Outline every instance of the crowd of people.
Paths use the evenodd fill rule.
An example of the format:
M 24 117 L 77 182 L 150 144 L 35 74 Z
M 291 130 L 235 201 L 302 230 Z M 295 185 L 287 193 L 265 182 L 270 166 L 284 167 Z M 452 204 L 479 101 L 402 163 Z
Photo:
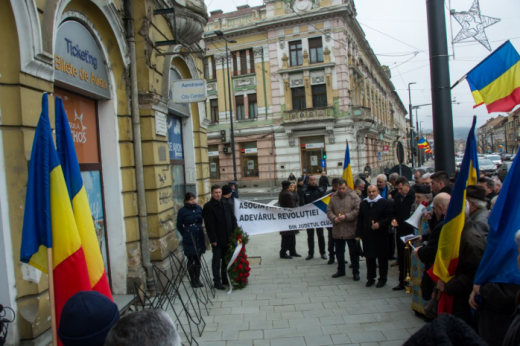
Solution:
M 511 322 L 520 300 L 520 286 L 513 284 L 489 283 L 474 286 L 474 278 L 485 250 L 489 228 L 488 217 L 501 188 L 501 182 L 496 178 L 481 176 L 477 185 L 467 186 L 466 196 L 465 222 L 460 241 L 459 259 L 455 275 L 449 282 L 438 281 L 434 282 L 427 272 L 434 265 L 440 236 L 456 177 L 443 172 L 427 173 L 421 169 L 414 172 L 414 185 L 406 178 L 395 173 L 388 176 L 379 174 L 374 185 L 362 174 L 354 182 L 354 189 L 350 189 L 344 179 L 332 178 L 332 189 L 328 191 L 317 183 L 313 175 L 283 182 L 278 205 L 287 208 L 293 208 L 311 203 L 330 194 L 327 216 L 334 226 L 328 230 L 328 258 L 326 253 L 323 229 L 307 229 L 308 261 L 314 257 L 314 235 L 317 234 L 319 251 L 322 259 L 328 259 L 328 264 L 333 264 L 337 259 L 337 268 L 332 278 L 347 276 L 345 250 L 348 245 L 353 281 L 360 281 L 360 256 L 364 256 L 366 261 L 366 287 L 384 288 L 388 279 L 389 261 L 394 261 L 391 266 L 398 266 L 398 285 L 392 288 L 395 292 L 407 289 L 411 291 L 411 308 L 417 316 L 429 321 L 436 317 L 438 301 L 441 291 L 453 297 L 452 315 L 463 320 L 489 345 L 503 345 L 504 339 L 509 340 L 507 345 L 518 345 L 520 339 L 514 326 L 520 323 L 518 313 L 512 326 Z M 296 230 L 281 232 L 282 242 L 280 258 L 287 259 L 301 256 L 296 253 Z M 413 240 L 408 246 L 401 238 L 411 235 Z M 520 231 L 515 241 L 520 245 Z M 411 218 L 419 207 L 418 215 Z

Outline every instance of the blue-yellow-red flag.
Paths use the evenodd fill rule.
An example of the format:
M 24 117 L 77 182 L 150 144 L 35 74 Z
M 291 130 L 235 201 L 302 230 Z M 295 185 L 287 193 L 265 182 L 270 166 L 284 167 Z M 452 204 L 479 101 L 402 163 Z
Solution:
M 435 262 L 428 272 L 434 281 L 440 279 L 447 283 L 453 278 L 456 269 L 458 265 L 461 234 L 465 224 L 466 189 L 468 185 L 478 185 L 479 171 L 477 155 L 477 148 L 475 135 L 476 117 L 474 117 L 471 129 L 468 135 L 465 152 L 453 191 L 439 239 Z M 441 295 L 438 310 L 439 314 L 443 312 L 452 313 L 453 297 L 448 296 L 443 292 Z
M 418 145 L 421 149 L 422 148 L 429 146 L 429 145 L 425 138 L 424 137 L 422 138 L 418 141 Z
M 351 167 L 350 156 L 348 140 L 346 142 L 346 146 L 344 162 L 343 168 L 342 179 L 346 180 L 347 184 L 347 185 L 350 189 L 354 189 L 354 184 L 352 171 Z
M 510 112 L 516 105 L 520 104 L 520 56 L 513 46 L 510 41 L 507 41 L 491 54 L 468 73 L 466 77 L 476 104 L 475 107 L 485 103 L 489 113 L 496 112 Z
M 520 273 L 517 262 L 518 252 L 518 247 L 515 241 L 516 232 L 520 229 L 520 214 L 517 209 L 520 204 L 520 187 L 514 179 L 520 176 L 520 163 L 517 155 L 507 175 L 502 188 L 488 219 L 490 228 L 487 239 L 487 243 L 485 251 L 476 274 L 474 283 L 479 285 L 490 282 L 499 283 L 507 283 L 520 285 Z
M 48 95 L 44 94 L 42 98 L 42 112 L 35 133 L 29 169 L 20 255 L 20 260 L 33 266 L 45 272 L 52 269 L 54 277 L 54 294 L 56 314 L 56 325 L 59 325 L 60 316 L 64 305 L 69 298 L 77 292 L 91 289 L 86 262 L 65 182 L 59 160 L 54 145 L 48 113 Z M 47 258 L 47 248 L 52 248 L 52 262 L 53 268 L 48 269 Z
M 61 164 L 74 214 L 84 253 L 86 258 L 89 276 L 92 290 L 96 290 L 113 300 L 105 269 L 104 264 L 93 223 L 87 195 L 84 186 L 67 116 L 61 98 L 56 98 L 55 109 L 56 135 L 58 155 Z

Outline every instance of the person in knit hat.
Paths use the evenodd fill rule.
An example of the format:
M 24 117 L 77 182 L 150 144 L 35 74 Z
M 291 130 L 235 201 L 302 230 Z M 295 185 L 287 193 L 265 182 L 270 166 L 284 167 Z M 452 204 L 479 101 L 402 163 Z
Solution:
M 113 325 L 120 319 L 120 314 L 117 305 L 108 298 L 100 293 L 95 291 L 80 291 L 71 297 L 65 304 L 61 314 L 60 323 L 58 329 L 58 335 L 61 341 L 64 346 L 104 346 L 106 337 Z
M 234 215 L 234 200 L 232 187 L 229 185 L 224 185 L 222 188 L 222 199 L 223 203 L 227 203 L 229 205 L 232 212 Z

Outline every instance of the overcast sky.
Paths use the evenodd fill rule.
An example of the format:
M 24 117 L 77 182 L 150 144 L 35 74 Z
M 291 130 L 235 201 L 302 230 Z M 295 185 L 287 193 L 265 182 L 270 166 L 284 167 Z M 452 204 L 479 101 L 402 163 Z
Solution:
M 357 0 L 355 3 L 359 21 L 364 29 L 367 39 L 382 64 L 391 66 L 392 81 L 404 104 L 407 108 L 409 103 L 407 85 L 411 82 L 418 83 L 412 86 L 412 104 L 427 104 L 431 102 L 429 59 L 425 0 Z M 518 29 L 520 20 L 520 0 L 480 0 L 481 13 L 486 16 L 500 18 L 501 21 L 485 29 L 488 39 L 493 50 L 509 39 L 518 51 L 520 51 L 520 30 Z M 452 90 L 452 97 L 461 104 L 453 104 L 453 114 L 454 126 L 470 126 L 473 114 L 478 116 L 477 126 L 484 124 L 486 120 L 499 114 L 488 114 L 484 105 L 473 110 L 474 102 L 467 82 L 464 81 Z M 472 38 L 455 45 L 455 59 L 450 58 L 451 86 L 491 52 Z M 225 12 L 234 11 L 237 5 L 247 4 L 254 6 L 262 4 L 263 0 L 205 0 L 209 11 L 221 9 Z M 423 121 L 422 128 L 432 128 L 432 112 L 431 105 L 418 109 L 419 121 Z M 453 31 L 450 30 L 450 21 L 447 8 L 446 17 L 448 34 L 449 52 L 453 54 L 451 43 L 451 31 L 454 38 L 462 27 L 452 18 Z M 468 11 L 475 0 L 451 0 L 451 7 L 458 12 Z

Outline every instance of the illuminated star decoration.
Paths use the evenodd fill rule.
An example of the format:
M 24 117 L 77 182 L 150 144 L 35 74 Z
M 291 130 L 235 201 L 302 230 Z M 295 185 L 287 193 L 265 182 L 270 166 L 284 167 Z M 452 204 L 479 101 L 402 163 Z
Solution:
M 501 21 L 501 19 L 481 15 L 479 4 L 479 0 L 475 0 L 469 11 L 465 12 L 459 12 L 452 14 L 462 27 L 461 31 L 457 35 L 453 41 L 454 44 L 469 38 L 473 38 L 484 46 L 490 51 L 492 50 L 486 35 L 484 29 L 496 23 Z

